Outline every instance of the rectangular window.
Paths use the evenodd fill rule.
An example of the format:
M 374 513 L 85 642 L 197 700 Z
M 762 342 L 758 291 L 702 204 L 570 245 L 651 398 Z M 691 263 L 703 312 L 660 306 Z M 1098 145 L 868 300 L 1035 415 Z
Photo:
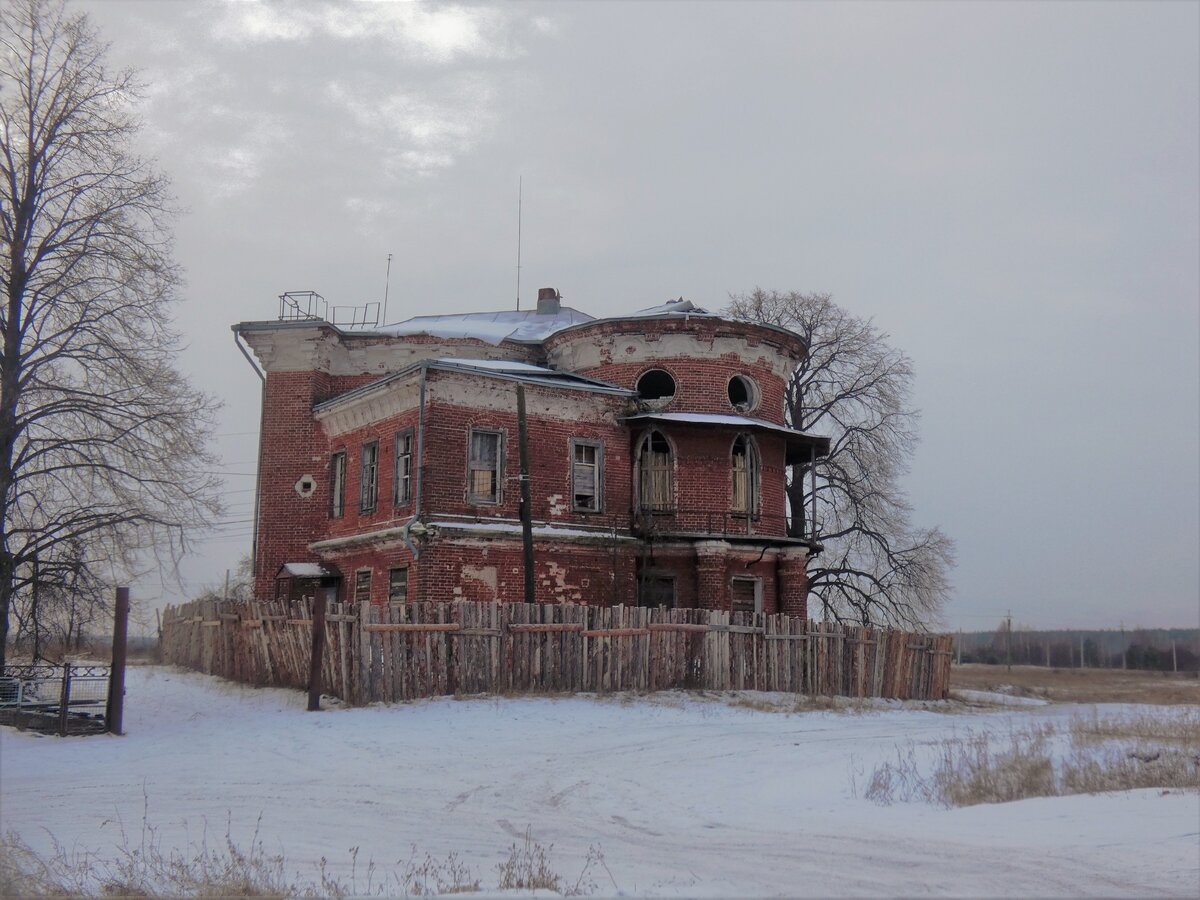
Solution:
M 499 503 L 502 466 L 502 434 L 498 432 L 471 429 L 470 434 L 467 486 L 468 503 Z
M 731 579 L 731 608 L 733 612 L 759 613 L 763 611 L 761 580 L 757 578 L 735 577 Z
M 389 602 L 406 602 L 408 594 L 408 567 L 398 567 L 389 570 L 389 585 L 388 598 Z
M 574 510 L 584 512 L 597 512 L 602 510 L 603 480 L 603 449 L 601 443 L 584 441 L 572 440 L 572 500 Z
M 330 475 L 330 518 L 340 518 L 344 515 L 345 509 L 346 454 L 343 450 L 333 454 L 331 458 Z
M 638 588 L 638 606 L 654 608 L 661 606 L 668 608 L 674 608 L 676 603 L 675 590 L 675 576 L 655 573 L 644 573 L 639 577 Z
M 354 603 L 369 602 L 371 598 L 371 593 L 372 571 L 369 569 L 362 569 L 355 572 L 354 593 Z
M 360 476 L 360 513 L 366 514 L 375 512 L 377 498 L 378 464 L 378 441 L 372 441 L 363 445 L 362 450 Z
M 396 438 L 395 451 L 394 505 L 401 505 L 410 503 L 412 499 L 412 465 L 413 435 L 412 430 L 408 429 L 397 434 Z

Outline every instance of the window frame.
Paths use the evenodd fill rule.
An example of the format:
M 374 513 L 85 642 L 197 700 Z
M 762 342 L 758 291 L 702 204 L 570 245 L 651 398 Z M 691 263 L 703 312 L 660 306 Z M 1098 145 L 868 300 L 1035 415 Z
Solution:
M 408 603 L 409 581 L 409 565 L 388 568 L 388 603 Z M 403 582 L 404 592 L 403 596 L 398 599 L 394 596 L 395 582 L 397 573 L 403 573 Z
M 465 497 L 467 503 L 471 505 L 500 505 L 503 501 L 503 493 L 505 450 L 505 433 L 503 429 L 470 426 L 468 430 L 468 438 L 466 450 L 466 474 Z M 474 466 L 473 452 L 476 435 L 487 435 L 495 438 L 495 461 L 491 469 Z M 494 475 L 494 486 L 491 495 L 477 494 L 473 491 L 473 472 L 493 471 Z
M 730 511 L 733 516 L 740 518 L 758 518 L 760 514 L 761 470 L 761 457 L 756 443 L 750 434 L 741 433 L 735 437 L 730 449 Z M 738 486 L 739 472 L 736 462 L 738 455 L 737 450 L 739 442 L 745 447 L 744 457 L 746 464 L 743 477 L 747 480 L 744 487 L 746 506 L 741 508 L 737 506 L 739 494 Z
M 750 376 L 744 373 L 736 373 L 727 380 L 727 399 L 732 409 L 743 414 L 755 411 L 761 403 L 761 391 L 756 381 Z M 735 382 L 740 382 L 746 394 L 746 400 L 742 403 L 735 403 L 732 397 L 733 386 Z
M 570 493 L 573 512 L 583 513 L 602 513 L 604 509 L 604 446 L 602 441 L 582 438 L 571 438 L 570 443 Z M 595 451 L 594 460 L 591 464 L 593 481 L 593 497 L 594 505 L 590 507 L 580 505 L 577 501 L 576 483 L 577 473 L 577 466 L 590 464 L 580 462 L 576 456 L 581 448 L 589 448 Z
M 400 506 L 408 505 L 413 502 L 412 483 L 413 474 L 412 469 L 414 451 L 413 442 L 413 428 L 401 429 L 395 436 L 394 449 L 393 476 L 393 506 Z M 401 450 L 402 443 L 407 448 L 402 454 Z M 403 473 L 401 466 L 402 459 L 404 463 Z
M 359 511 L 360 515 L 370 515 L 376 511 L 378 504 L 379 446 L 379 441 L 375 439 L 363 443 L 360 455 Z M 368 478 L 368 453 L 372 454 L 371 459 Z
M 347 451 L 343 449 L 331 454 L 330 465 L 330 488 L 329 519 L 339 519 L 345 517 L 345 496 L 347 465 Z
M 641 514 L 672 514 L 676 513 L 675 480 L 675 448 L 665 433 L 657 430 L 651 430 L 642 435 L 637 444 L 636 460 L 638 469 L 637 486 L 637 509 Z M 666 446 L 666 463 L 648 466 L 646 457 L 651 444 L 657 435 Z M 656 472 L 660 474 L 665 481 L 667 498 L 665 504 L 654 504 L 651 499 L 656 492 L 655 477 Z
M 746 576 L 736 575 L 730 577 L 729 591 L 730 595 L 730 612 L 751 612 L 756 614 L 764 612 L 764 584 L 761 576 Z M 753 590 L 753 598 L 750 610 L 740 609 L 734 610 L 734 583 L 750 584 Z
M 362 568 L 355 571 L 355 578 L 352 587 L 352 602 L 356 603 L 370 602 L 373 578 L 373 570 L 370 568 Z M 365 586 L 365 598 L 360 596 L 364 591 Z
M 654 569 L 640 571 L 637 578 L 637 604 L 639 608 L 656 609 L 663 605 L 668 609 L 678 609 L 678 579 L 675 572 Z M 662 583 L 669 582 L 671 587 L 671 601 L 669 605 L 663 604 L 649 605 L 645 589 L 645 585 L 649 582 Z

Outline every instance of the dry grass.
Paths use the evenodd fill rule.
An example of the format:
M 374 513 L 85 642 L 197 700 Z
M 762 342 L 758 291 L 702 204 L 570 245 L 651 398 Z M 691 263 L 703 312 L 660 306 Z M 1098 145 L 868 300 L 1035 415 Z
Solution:
M 39 854 L 13 833 L 0 837 L 0 897 L 72 897 L 217 898 L 240 897 L 269 898 L 421 897 L 479 892 L 484 888 L 470 866 L 452 852 L 443 860 L 427 854 L 421 859 L 414 848 L 408 860 L 387 871 L 370 861 L 363 871 L 358 866 L 358 848 L 351 849 L 350 875 L 344 879 L 332 875 L 324 858 L 320 860 L 315 878 L 306 879 L 291 875 L 284 855 L 266 853 L 256 831 L 246 850 L 233 839 L 228 828 L 222 840 L 210 845 L 206 835 L 183 851 L 163 847 L 157 831 L 143 819 L 141 839 L 133 843 L 121 829 L 121 846 L 112 860 L 93 852 L 69 851 L 55 840 L 50 855 Z M 523 842 L 512 844 L 507 860 L 498 866 L 498 890 L 548 890 L 566 896 L 583 896 L 598 890 L 593 876 L 601 869 L 613 880 L 599 848 L 592 846 L 574 882 L 560 875 L 550 864 L 551 847 L 533 841 L 527 828 Z
M 227 831 L 223 839 L 210 846 L 206 838 L 182 851 L 163 847 L 154 828 L 144 822 L 141 840 L 132 844 L 122 830 L 122 845 L 114 859 L 103 858 L 95 852 L 69 851 L 55 840 L 50 855 L 38 854 L 12 832 L 0 838 L 0 897 L 72 897 L 217 898 L 240 897 L 271 898 L 420 897 L 481 891 L 481 881 L 454 852 L 439 860 L 427 854 L 419 860 L 415 847 L 408 861 L 386 871 L 371 862 L 360 872 L 357 847 L 351 850 L 350 874 L 346 880 L 329 873 L 326 859 L 320 860 L 315 878 L 305 879 L 290 874 L 285 856 L 266 853 L 256 832 L 247 849 L 237 844 Z M 512 887 L 521 879 L 529 887 L 552 887 L 561 893 L 585 895 L 596 887 L 587 877 L 595 865 L 604 865 L 600 851 L 593 847 L 575 884 L 568 884 L 548 867 L 549 851 L 527 838 L 524 846 L 514 845 L 507 867 Z
M 951 688 L 1002 692 L 1063 702 L 1108 703 L 1136 703 L 1160 705 L 1200 705 L 1200 679 L 1189 673 L 1165 673 L 1112 669 L 1058 669 L 1030 666 L 995 666 L 978 664 L 954 665 L 951 671 Z
M 949 807 L 1012 801 L 1031 797 L 1104 792 L 1149 788 L 1200 790 L 1200 714 L 1186 710 L 1155 715 L 1074 717 L 1056 753 L 1054 726 L 1045 723 L 1012 730 L 1005 736 L 968 732 L 965 737 L 944 739 L 931 763 L 925 762 L 918 746 L 912 743 L 897 748 L 896 759 L 875 767 L 864 791 L 865 798 L 884 805 L 899 801 L 926 801 Z

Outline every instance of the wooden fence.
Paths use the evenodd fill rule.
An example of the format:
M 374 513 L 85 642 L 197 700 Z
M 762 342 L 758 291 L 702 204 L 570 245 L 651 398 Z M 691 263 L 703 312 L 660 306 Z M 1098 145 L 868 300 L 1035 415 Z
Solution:
M 781 615 L 553 604 L 459 602 L 443 603 L 332 605 L 326 616 L 321 690 L 352 704 L 402 701 L 443 695 L 487 693 L 649 691 L 671 689 L 783 691 L 803 694 L 942 700 L 948 691 L 952 637 L 846 625 L 823 624 Z M 307 604 L 193 602 L 164 611 L 161 649 L 167 662 L 245 683 L 307 688 L 312 640 L 312 617 Z

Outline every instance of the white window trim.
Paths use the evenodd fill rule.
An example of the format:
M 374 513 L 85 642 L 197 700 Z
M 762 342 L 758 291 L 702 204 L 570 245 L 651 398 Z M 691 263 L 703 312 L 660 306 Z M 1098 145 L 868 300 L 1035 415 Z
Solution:
M 466 502 L 471 505 L 485 505 L 494 506 L 503 504 L 506 442 L 504 429 L 471 426 L 468 430 L 468 437 L 466 449 L 466 475 L 465 494 Z M 472 477 L 471 454 L 475 434 L 491 434 L 497 437 L 495 472 L 495 497 L 477 495 L 472 492 Z
M 393 474 L 393 506 L 399 506 L 410 505 L 413 501 L 413 431 L 412 427 L 399 430 L 395 436 L 394 447 Z M 408 467 L 407 477 L 402 477 L 400 462 L 403 457 L 407 457 Z M 401 454 L 400 450 L 402 440 L 407 439 L 409 448 L 407 453 Z M 401 485 L 406 485 L 405 497 L 400 497 L 400 491 Z
M 572 438 L 570 442 L 570 458 L 569 485 L 572 511 L 587 514 L 604 512 L 604 446 L 602 441 L 598 440 L 579 438 Z M 594 478 L 595 506 L 590 508 L 577 505 L 575 487 L 576 447 L 591 447 L 595 449 Z

